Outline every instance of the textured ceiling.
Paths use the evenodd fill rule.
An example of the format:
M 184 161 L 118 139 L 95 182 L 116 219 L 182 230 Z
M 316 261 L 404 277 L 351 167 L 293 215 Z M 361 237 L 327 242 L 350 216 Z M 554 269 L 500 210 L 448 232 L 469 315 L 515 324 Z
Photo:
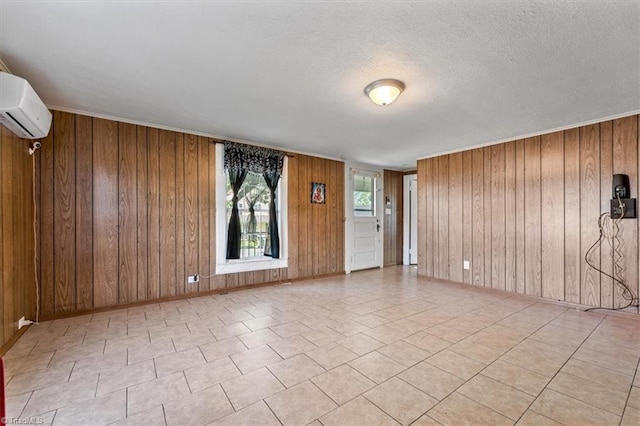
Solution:
M 161 2 L 46 2 L 0 0 L 0 57 L 13 72 L 27 79 L 49 107 L 112 117 L 398 169 L 412 168 L 418 158 L 640 110 L 640 1 L 604 2 L 459 2 L 329 2 L 325 1 Z M 377 107 L 364 96 L 363 89 L 370 81 L 387 77 L 401 79 L 407 90 L 389 107 Z

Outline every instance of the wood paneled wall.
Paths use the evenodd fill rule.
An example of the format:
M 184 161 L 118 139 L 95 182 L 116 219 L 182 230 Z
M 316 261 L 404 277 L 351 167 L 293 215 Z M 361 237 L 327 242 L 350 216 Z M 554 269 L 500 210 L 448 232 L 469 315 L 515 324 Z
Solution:
M 42 287 L 41 302 L 43 316 L 82 311 L 174 296 L 344 271 L 343 200 L 344 163 L 299 155 L 289 158 L 289 220 L 290 268 L 203 277 L 197 284 L 186 284 L 186 276 L 193 274 L 212 275 L 215 271 L 215 145 L 209 138 L 55 111 L 52 131 L 44 141 L 38 160 L 40 244 L 39 258 Z M 308 202 L 311 181 L 327 183 L 327 205 L 313 205 Z
M 381 201 L 385 204 L 384 223 L 384 265 L 391 265 L 402 264 L 403 258 L 403 181 L 404 173 L 390 170 L 384 170 L 384 199 Z M 391 210 L 389 215 L 386 210 L 387 206 L 386 202 L 387 198 L 390 202 Z
M 297 154 L 289 159 L 289 167 L 288 171 L 289 181 L 288 193 L 289 201 L 289 259 L 288 278 L 293 279 L 339 273 L 344 271 L 344 222 L 345 218 L 344 195 L 345 163 Z M 312 182 L 325 183 L 325 204 L 314 204 L 310 202 Z
M 0 199 L 0 296 L 0 315 L 2 322 L 0 329 L 0 347 L 4 346 L 18 331 L 18 321 L 23 315 L 28 319 L 35 320 L 34 232 L 33 223 L 33 187 L 32 158 L 28 153 L 29 141 L 18 138 L 4 127 L 0 125 L 0 186 L 2 195 Z
M 601 212 L 609 211 L 609 201 L 612 196 L 612 174 L 622 173 L 630 176 L 632 197 L 639 198 L 639 115 L 468 151 L 418 161 L 419 199 L 419 274 L 439 278 L 570 302 L 602 307 L 618 307 L 626 304 L 619 289 L 608 279 L 586 265 L 584 255 L 599 235 L 597 221 Z M 639 289 L 638 265 L 640 257 L 638 219 L 628 219 L 621 222 L 620 236 L 625 278 L 636 296 Z M 605 242 L 592 260 L 611 275 L 613 267 L 609 248 Z M 470 260 L 471 270 L 463 270 L 463 260 Z
M 213 289 L 218 285 L 214 280 L 203 278 L 200 283 L 186 286 L 184 276 L 198 272 L 209 275 L 214 234 L 212 201 L 214 184 L 213 180 L 214 146 L 208 139 L 200 137 L 55 111 L 52 132 L 44 141 L 39 157 L 40 247 L 39 255 L 42 288 L 41 301 L 43 316 L 73 312 Z

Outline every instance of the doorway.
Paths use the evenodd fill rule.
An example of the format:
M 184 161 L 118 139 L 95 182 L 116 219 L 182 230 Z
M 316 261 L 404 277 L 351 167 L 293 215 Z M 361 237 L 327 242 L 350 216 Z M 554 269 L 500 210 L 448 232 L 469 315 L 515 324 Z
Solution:
M 410 175 L 405 175 L 403 184 L 404 198 L 403 208 L 406 213 L 403 228 L 403 265 L 416 265 L 418 262 L 417 225 L 417 218 L 418 214 L 417 207 L 418 201 L 417 173 Z
M 348 215 L 351 220 L 349 243 L 350 251 L 347 272 L 358 270 L 382 267 L 382 227 L 380 211 L 380 200 L 382 192 L 381 176 L 380 172 L 351 169 L 349 174 L 350 178 L 349 193 L 350 202 L 348 204 L 350 211 Z

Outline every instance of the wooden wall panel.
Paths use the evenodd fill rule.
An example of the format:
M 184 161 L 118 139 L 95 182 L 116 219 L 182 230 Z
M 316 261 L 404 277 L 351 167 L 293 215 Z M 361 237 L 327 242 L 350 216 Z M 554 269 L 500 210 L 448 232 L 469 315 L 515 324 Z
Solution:
M 442 248 L 447 246 L 440 244 L 439 236 L 440 234 L 439 230 L 440 202 L 439 162 L 439 158 L 434 158 L 429 160 L 432 164 L 431 173 L 431 178 L 433 194 L 432 203 L 433 214 L 432 221 L 432 233 L 433 249 L 428 255 L 432 257 L 433 267 L 433 276 L 440 278 L 440 268 L 439 259 L 442 255 Z
M 516 170 L 516 179 L 515 194 L 516 204 L 515 208 L 516 230 L 516 244 L 515 253 L 516 275 L 516 292 L 523 294 L 525 293 L 525 258 L 526 254 L 525 245 L 525 163 L 524 140 L 519 140 L 515 142 Z
M 29 141 L 17 137 L 4 127 L 0 125 L 0 295 L 0 318 L 2 322 L 0 329 L 0 356 L 8 347 L 7 343 L 18 333 L 17 324 L 20 317 L 24 316 L 35 321 L 34 241 L 33 218 L 33 159 L 28 153 Z M 49 300 L 50 306 L 53 307 L 53 300 Z
M 198 137 L 193 135 L 185 135 L 184 146 L 184 187 L 185 197 L 184 212 L 185 244 L 184 248 L 185 252 L 185 275 L 191 275 L 194 271 L 198 271 L 198 232 L 199 228 L 198 213 Z M 186 292 L 191 293 L 199 291 L 199 283 L 193 283 L 186 286 Z
M 433 220 L 434 216 L 433 193 L 434 188 L 433 175 L 433 161 L 431 159 L 419 163 L 418 166 L 422 171 L 421 175 L 429 178 L 421 183 L 418 179 L 417 183 L 418 195 L 417 193 L 418 210 L 418 242 L 417 252 L 418 270 L 429 276 L 433 276 L 434 266 L 433 259 L 434 249 L 433 232 L 434 234 Z M 426 239 L 425 243 L 420 242 Z
M 418 272 L 423 275 L 460 281 L 559 300 L 601 307 L 618 307 L 627 305 L 620 287 L 586 264 L 583 256 L 599 235 L 597 222 L 601 212 L 608 212 L 612 194 L 611 183 L 613 174 L 622 173 L 630 176 L 632 198 L 638 198 L 639 172 L 639 115 L 468 151 L 462 153 L 462 167 L 458 169 L 456 153 L 422 160 L 418 163 L 418 186 L 433 189 L 419 192 L 421 197 L 420 232 L 419 243 L 425 254 L 419 257 Z M 640 289 L 639 269 L 640 249 L 640 234 L 637 220 L 622 220 L 620 233 L 623 274 L 636 298 Z M 464 273 L 460 277 L 453 266 L 444 273 L 442 253 L 448 253 L 448 260 L 458 257 L 457 240 L 462 235 L 462 257 L 471 256 L 471 268 L 469 281 Z M 589 259 L 607 273 L 614 271 L 610 247 L 604 242 Z M 462 218 L 458 215 L 458 199 L 453 194 L 461 182 L 461 208 Z M 429 205 L 435 206 L 433 213 L 427 214 Z M 443 177 L 442 168 L 449 171 Z
M 572 129 L 564 132 L 564 212 L 565 229 L 564 251 L 565 281 L 564 286 L 565 300 L 574 303 L 580 303 L 581 260 L 580 247 L 580 166 L 579 135 L 579 129 Z
M 279 280 L 283 278 L 284 273 L 289 279 L 327 275 L 344 271 L 344 179 L 344 163 L 298 154 L 288 158 L 289 174 L 288 178 L 289 216 L 288 225 L 289 247 L 289 271 L 275 271 Z M 326 204 L 311 204 L 310 199 L 311 182 L 325 183 L 325 194 Z M 326 234 L 331 234 L 330 238 L 326 238 Z M 335 243 L 336 250 L 333 249 Z
M 484 260 L 485 256 L 484 243 L 484 211 L 484 150 L 475 148 L 472 152 L 472 189 L 473 205 L 471 213 L 472 215 L 472 245 L 473 243 L 471 267 L 473 277 L 472 284 L 480 286 L 484 286 Z
M 148 213 L 148 225 L 147 229 L 148 247 L 148 269 L 147 292 L 145 300 L 154 299 L 160 297 L 160 203 L 159 153 L 158 134 L 158 129 L 148 129 L 147 135 L 148 149 L 148 183 L 147 193 Z
M 289 268 L 215 276 L 215 144 L 208 138 L 55 111 L 52 130 L 37 158 L 38 230 L 40 239 L 37 262 L 41 284 L 41 310 L 44 317 L 191 293 L 344 272 L 344 163 L 302 155 L 288 156 L 289 175 L 283 181 L 288 187 L 289 207 Z M 7 151 L 11 156 L 2 172 L 2 185 L 11 181 L 22 165 L 22 152 Z M 309 197 L 311 181 L 326 183 L 327 205 L 311 205 Z M 30 180 L 22 179 L 13 189 L 29 194 Z M 4 308 L 10 302 L 2 303 L 3 319 L 25 309 Z M 19 243 L 16 253 L 29 249 L 30 240 L 25 237 Z M 20 206 L 14 216 L 28 216 L 31 206 Z M 186 284 L 187 275 L 201 274 L 200 283 Z M 13 239 L 12 227 L 0 239 Z M 21 143 L 12 143 L 10 147 L 22 147 Z M 26 298 L 21 296 L 15 303 L 21 303 Z M 11 217 L 0 217 L 1 223 Z
M 589 248 L 598 238 L 599 234 L 597 226 L 597 220 L 601 210 L 600 199 L 600 152 L 600 134 L 598 125 L 580 127 L 580 208 L 581 218 L 580 222 L 581 234 L 581 253 L 583 257 L 581 261 L 581 303 L 593 306 L 601 306 L 600 291 L 600 274 L 587 265 L 584 256 Z M 597 265 L 601 264 L 600 252 L 596 249 L 590 257 L 592 263 Z
M 320 255 L 326 251 L 325 242 L 322 232 L 323 225 L 326 218 L 327 203 L 322 204 L 312 204 L 312 228 L 316 249 L 312 251 L 312 255 L 313 271 L 312 275 L 316 276 L 320 275 L 320 271 L 323 266 L 324 260 Z M 311 163 L 312 178 L 310 179 L 314 182 L 325 182 L 320 179 L 321 174 L 324 175 L 324 164 L 315 161 Z
M 75 281 L 75 237 L 76 233 L 75 222 L 75 139 L 75 115 L 67 113 L 55 115 L 55 122 L 53 127 L 54 137 L 57 142 L 58 149 L 54 158 L 54 196 L 56 201 L 54 208 L 54 232 L 61 237 L 54 239 L 55 294 L 56 292 L 55 307 L 56 311 L 63 312 L 70 311 L 75 304 L 75 289 L 65 283 Z
M 448 230 L 449 240 L 448 263 L 449 261 L 448 278 L 454 281 L 463 281 L 463 198 L 462 175 L 462 153 L 457 153 L 448 156 L 449 160 L 448 176 L 449 200 L 448 206 L 449 212 Z
M 75 243 L 76 294 L 76 305 L 78 309 L 89 309 L 93 303 L 93 180 L 93 153 L 92 138 L 93 126 L 91 118 L 85 116 L 77 115 L 75 119 L 76 125 L 75 145 L 76 153 L 75 172 L 76 176 L 75 189 L 75 204 L 76 208 L 75 215 L 75 224 L 76 228 Z
M 175 185 L 176 219 L 176 241 L 175 245 L 176 249 L 176 278 L 175 293 L 179 295 L 186 293 L 186 288 L 187 274 L 185 268 L 185 233 L 185 212 L 186 208 L 185 185 L 185 158 L 184 135 L 177 132 L 175 142 Z
M 344 235 L 345 213 L 344 204 L 345 200 L 344 193 L 344 164 L 340 162 L 333 162 L 333 169 L 331 172 L 335 177 L 335 183 L 334 198 L 335 202 L 332 201 L 332 205 L 334 216 L 330 219 L 333 223 L 333 227 L 329 229 L 331 233 L 330 241 L 332 242 L 328 252 L 336 254 L 332 258 L 332 266 L 331 273 L 339 273 L 344 271 Z M 290 243 L 295 239 L 289 238 Z
M 565 270 L 564 259 L 564 172 L 564 146 L 563 131 L 541 136 L 541 200 L 543 208 L 541 208 L 541 229 L 542 297 L 560 300 L 564 300 L 564 287 L 563 283 Z
M 472 186 L 473 174 L 472 170 L 473 164 L 472 150 L 463 152 L 462 167 L 461 173 L 462 177 L 462 195 L 463 199 L 462 206 L 462 242 L 463 246 L 462 261 L 468 261 L 471 266 L 474 237 L 472 230 L 473 206 L 473 184 Z M 470 284 L 472 283 L 472 276 L 471 269 L 463 270 L 463 282 Z
M 614 154 L 612 121 L 600 123 L 600 184 L 600 211 L 602 212 L 610 210 L 610 200 L 612 196 L 612 182 Z M 601 306 L 611 308 L 614 306 L 614 280 L 604 275 L 600 275 L 600 296 Z M 613 253 L 609 244 L 605 242 L 596 248 L 600 253 L 600 261 L 601 269 L 610 275 L 614 276 L 613 257 Z
M 629 177 L 631 194 L 638 199 L 638 185 L 638 121 L 636 117 L 627 117 L 613 121 L 613 174 L 626 173 Z M 621 243 L 619 249 L 622 259 L 619 263 L 624 269 L 620 274 L 621 280 L 627 284 L 637 297 L 638 293 L 637 279 L 639 265 L 635 260 L 638 256 L 638 219 L 635 220 L 624 220 L 620 222 L 620 229 L 619 238 Z M 614 307 L 624 306 L 629 302 L 623 298 L 623 289 L 619 286 L 614 286 Z M 613 177 L 605 176 L 610 179 Z
M 293 238 L 291 233 L 299 230 L 301 194 L 297 187 L 289 182 L 299 179 L 299 173 L 300 161 L 287 161 L 288 175 L 283 182 L 288 186 L 288 196 L 289 212 L 287 234 L 289 235 L 288 244 L 288 257 L 298 259 L 300 255 L 300 237 Z M 290 262 L 288 266 L 288 271 L 289 277 L 296 277 L 301 276 L 299 269 L 298 262 Z
M 198 197 L 199 201 L 198 212 L 198 249 L 199 255 L 198 270 L 209 278 L 200 278 L 199 287 L 200 291 L 208 291 L 217 287 L 214 283 L 215 261 L 215 251 L 211 254 L 210 247 L 211 230 L 214 224 L 210 223 L 209 209 L 215 209 L 215 200 L 212 196 L 214 193 L 209 185 L 212 178 L 210 174 L 210 167 L 215 166 L 215 158 L 209 158 L 209 150 L 207 138 L 199 137 L 198 148 Z
M 54 235 L 54 164 L 53 160 L 54 156 L 53 137 L 55 122 L 52 122 L 52 128 L 47 137 L 43 140 L 40 155 L 36 157 L 38 164 L 39 175 L 40 181 L 38 186 L 40 198 L 39 207 L 37 211 L 41 235 Z M 38 247 L 39 247 L 40 294 L 41 310 L 42 315 L 47 315 L 55 312 L 54 269 L 54 242 L 53 238 L 44 239 L 40 238 Z
M 432 276 L 432 266 L 427 255 L 431 253 L 431 242 L 427 234 L 427 229 L 433 229 L 427 226 L 427 221 L 431 219 L 432 215 L 427 210 L 428 206 L 427 201 L 431 202 L 431 198 L 427 197 L 430 180 L 425 180 L 423 184 L 417 183 L 417 187 L 413 190 L 417 190 L 417 243 L 418 247 L 413 249 L 418 249 L 417 256 L 418 270 L 418 274 L 423 275 Z M 419 173 L 423 176 L 429 176 L 430 161 L 418 162 Z
M 93 127 L 93 204 L 94 208 L 93 223 L 94 253 L 93 259 L 94 279 L 94 307 L 110 306 L 117 304 L 118 298 L 118 153 L 118 128 L 117 123 L 102 119 L 95 119 Z M 58 141 L 54 139 L 54 149 L 57 157 L 59 147 Z M 74 280 L 63 283 L 65 287 L 73 288 Z M 56 300 L 61 289 L 56 284 Z M 65 307 L 65 311 L 73 311 L 75 306 Z M 54 240 L 63 237 L 56 233 Z M 56 313 L 60 305 L 56 302 Z M 54 198 L 54 205 L 59 201 Z
M 137 153 L 136 162 L 137 166 L 136 171 L 137 176 L 136 180 L 137 214 L 137 228 L 136 232 L 137 238 L 136 242 L 137 246 L 137 301 L 147 300 L 149 276 L 149 269 L 148 212 L 148 177 L 149 173 L 148 164 L 148 158 L 149 146 L 147 140 L 147 127 L 138 126 L 136 130 L 136 137 Z
M 391 265 L 402 264 L 403 250 L 402 244 L 403 238 L 403 173 L 398 171 L 384 170 L 384 196 L 382 202 L 385 203 L 384 226 L 384 265 Z M 388 199 L 390 204 L 385 204 Z
M 491 196 L 491 278 L 490 282 L 492 287 L 503 290 L 507 287 L 505 282 L 506 274 L 505 240 L 506 222 L 505 199 L 505 144 L 495 145 L 491 147 L 491 174 L 490 178 Z
M 516 291 L 516 256 L 508 254 L 516 252 L 516 156 L 516 142 L 505 143 L 505 247 L 505 289 L 509 291 Z
M 209 274 L 213 276 L 210 282 L 210 290 L 217 290 L 223 288 L 222 284 L 222 280 L 215 276 L 216 250 L 216 211 L 214 202 L 216 193 L 215 189 L 216 155 L 216 145 L 208 142 L 204 137 L 202 142 L 208 146 L 209 152 L 209 161 L 207 167 L 209 177 L 208 182 L 209 193 L 212 197 L 210 202 L 209 217 L 210 230 L 209 233 L 209 250 L 210 256 L 208 268 Z
M 341 162 L 336 162 L 335 167 L 335 172 L 337 177 L 336 182 L 336 187 L 333 193 L 333 196 L 337 197 L 336 212 L 336 216 L 339 220 L 336 224 L 334 238 L 338 243 L 338 250 L 336 254 L 336 268 L 334 273 L 342 273 L 345 269 L 344 261 L 345 257 L 345 246 L 344 242 L 345 238 L 345 225 L 346 220 L 345 201 L 345 165 Z M 339 223 L 341 219 L 342 224 Z
M 118 179 L 119 196 L 118 215 L 119 219 L 118 224 L 119 233 L 118 244 L 119 249 L 118 254 L 119 265 L 118 276 L 118 303 L 130 303 L 136 301 L 138 293 L 137 284 L 138 275 L 137 270 L 137 207 L 137 133 L 135 125 L 127 124 L 120 124 L 118 138 L 119 146 L 118 153 L 119 159 L 118 170 L 119 174 Z
M 484 228 L 483 232 L 484 240 L 484 251 L 490 255 L 484 255 L 484 276 L 481 285 L 491 287 L 492 271 L 492 226 L 493 226 L 491 179 L 491 147 L 485 147 L 483 150 L 483 166 L 484 218 Z
M 449 279 L 449 214 L 445 214 L 449 211 L 449 156 L 438 157 L 438 183 L 439 203 L 438 208 L 439 212 L 438 219 L 438 240 L 441 250 L 438 259 L 438 269 L 439 273 L 438 278 Z
M 160 218 L 160 297 L 173 296 L 177 293 L 176 288 L 177 284 L 176 269 L 176 172 L 175 159 L 176 155 L 175 132 L 159 130 L 159 147 L 160 209 L 161 213 Z M 208 223 L 208 210 L 203 216 Z M 208 247 L 208 235 L 204 245 Z M 208 149 L 206 151 L 208 160 Z M 208 258 L 208 249 L 206 253 Z
M 289 225 L 290 231 L 290 235 L 298 235 L 297 244 L 299 248 L 298 257 L 301 260 L 297 263 L 298 275 L 291 275 L 290 278 L 305 276 L 312 274 L 312 263 L 311 251 L 312 247 L 309 240 L 310 230 L 301 224 L 312 223 L 312 211 L 306 206 L 309 201 L 309 196 L 310 186 L 308 189 L 297 182 L 311 182 L 310 165 L 310 158 L 306 156 L 296 156 L 298 174 L 290 177 L 289 184 L 290 191 L 297 191 L 298 195 L 297 199 L 298 201 L 299 220 L 297 229 L 291 228 L 291 224 Z
M 541 214 L 540 159 L 540 137 L 534 137 L 525 139 L 525 228 L 532 231 L 525 232 L 525 288 L 526 294 L 538 296 L 541 296 L 541 235 L 540 231 L 541 223 Z

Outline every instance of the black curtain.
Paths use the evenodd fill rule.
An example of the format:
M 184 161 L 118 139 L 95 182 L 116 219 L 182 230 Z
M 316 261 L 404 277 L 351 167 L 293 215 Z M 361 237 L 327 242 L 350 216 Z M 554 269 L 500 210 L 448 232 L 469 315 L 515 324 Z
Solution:
M 283 171 L 284 161 L 284 153 L 266 148 L 250 146 L 228 141 L 224 141 L 224 168 L 229 171 L 229 177 L 233 192 L 232 214 L 229 223 L 227 245 L 227 259 L 239 259 L 241 250 L 241 226 L 238 208 L 238 194 L 248 172 L 263 174 L 271 195 L 268 235 L 264 254 L 273 258 L 279 258 L 279 235 L 277 222 L 275 198 L 278 183 Z
M 233 193 L 232 204 L 232 210 L 228 228 L 227 245 L 227 259 L 240 259 L 241 243 L 241 225 L 238 208 L 238 194 L 243 183 L 248 173 L 247 169 L 238 168 L 228 169 L 229 178 Z
M 277 259 L 279 256 L 280 243 L 275 198 L 276 200 L 276 193 L 277 187 L 280 177 L 280 173 L 276 170 L 269 170 L 262 173 L 270 192 L 269 215 L 268 232 L 268 236 L 264 251 L 264 255 Z

